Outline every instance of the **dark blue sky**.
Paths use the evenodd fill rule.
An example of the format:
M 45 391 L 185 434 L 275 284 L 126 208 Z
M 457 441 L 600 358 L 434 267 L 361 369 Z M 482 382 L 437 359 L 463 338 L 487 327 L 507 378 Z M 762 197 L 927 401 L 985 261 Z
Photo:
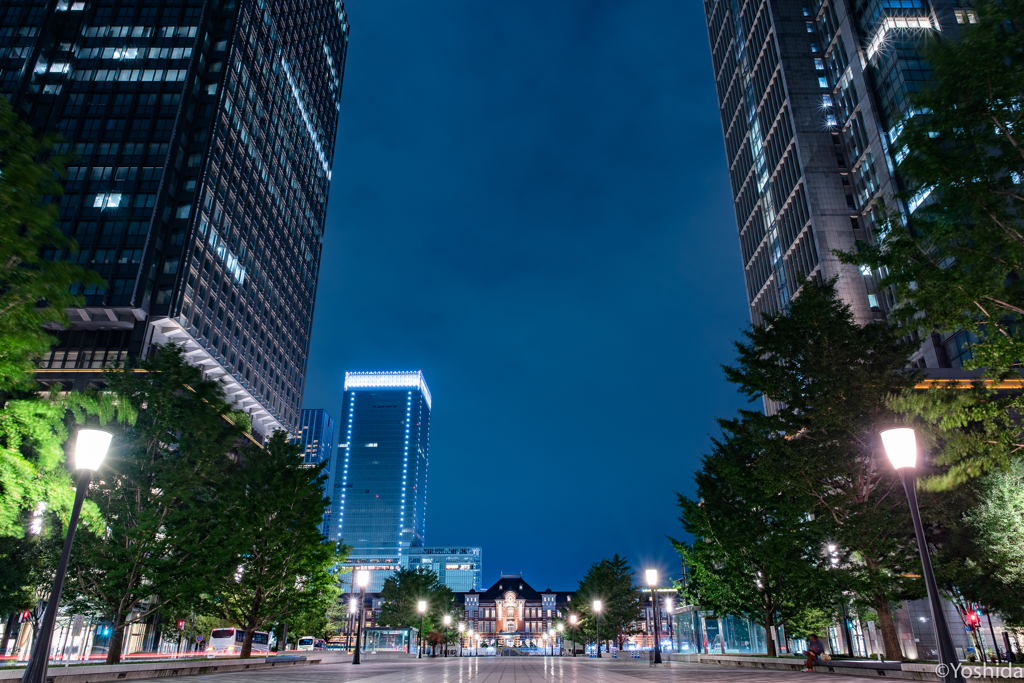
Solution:
M 572 589 L 591 563 L 618 551 L 635 563 L 677 573 L 679 562 L 665 535 L 679 533 L 674 490 L 688 491 L 717 416 L 731 415 L 743 402 L 717 366 L 732 359 L 731 342 L 749 322 L 707 40 L 700 3 L 675 0 L 521 0 L 513 3 L 472 0 L 348 0 L 351 30 L 304 406 L 326 408 L 338 421 L 345 370 L 423 370 L 433 395 L 426 543 L 483 546 L 484 584 L 520 570 L 536 588 Z

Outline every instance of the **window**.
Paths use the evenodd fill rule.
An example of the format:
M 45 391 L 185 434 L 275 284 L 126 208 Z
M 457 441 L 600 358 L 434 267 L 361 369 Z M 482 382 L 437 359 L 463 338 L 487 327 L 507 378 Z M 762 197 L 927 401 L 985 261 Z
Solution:
M 819 87 L 824 89 L 828 89 L 828 85 L 827 78 L 823 76 L 818 77 Z
M 190 216 L 191 204 L 185 204 L 183 205 L 179 205 L 175 213 L 175 217 L 181 219 L 186 219 Z
M 814 59 L 815 69 L 819 71 L 823 71 L 825 67 L 824 66 L 823 60 L 820 58 L 816 58 Z

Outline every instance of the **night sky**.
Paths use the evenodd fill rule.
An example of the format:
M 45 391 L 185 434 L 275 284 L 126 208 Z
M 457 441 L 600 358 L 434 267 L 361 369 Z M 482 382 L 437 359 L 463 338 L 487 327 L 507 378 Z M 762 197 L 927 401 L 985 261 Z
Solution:
M 426 537 L 427 545 L 482 545 L 485 587 L 503 573 L 521 573 L 537 589 L 573 590 L 590 564 L 618 552 L 638 566 L 678 573 L 679 560 L 665 535 L 680 535 L 674 491 L 692 492 L 692 475 L 715 430 L 714 417 L 731 415 L 746 402 L 724 378 L 718 364 L 733 360 L 731 343 L 749 323 L 706 31 L 700 3 L 675 0 L 521 0 L 513 3 L 474 0 L 347 0 L 352 25 L 303 407 L 324 408 L 339 422 L 345 370 L 423 370 L 433 398 Z

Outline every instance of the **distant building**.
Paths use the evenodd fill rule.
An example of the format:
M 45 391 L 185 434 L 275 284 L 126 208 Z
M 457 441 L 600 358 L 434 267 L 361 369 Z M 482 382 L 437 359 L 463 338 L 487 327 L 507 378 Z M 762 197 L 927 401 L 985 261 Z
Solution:
M 498 641 L 500 645 L 517 646 L 539 642 L 544 634 L 555 626 L 559 610 L 572 602 L 575 591 L 553 591 L 549 588 L 543 592 L 539 592 L 527 583 L 521 574 L 502 574 L 497 582 L 481 594 L 473 591 L 458 595 L 464 607 L 464 619 L 468 626 L 485 641 Z
M 332 505 L 333 517 L 329 536 L 354 548 L 344 567 L 371 570 L 371 583 L 366 592 L 379 593 L 387 576 L 401 566 L 410 549 L 424 546 L 431 396 L 421 371 L 409 372 L 347 372 L 345 379 L 339 452 L 334 468 Z
M 482 571 L 482 549 L 478 547 L 430 547 L 426 548 L 410 548 L 408 555 L 403 556 L 402 566 L 406 566 L 414 569 L 425 568 L 432 570 L 437 574 L 441 583 L 449 587 L 453 592 L 460 593 L 481 589 Z
M 322 409 L 302 409 L 299 436 L 291 440 L 292 444 L 301 444 L 304 466 L 315 466 L 328 462 L 327 468 L 328 480 L 325 484 L 324 495 L 328 498 L 332 490 L 330 475 L 332 470 L 331 463 L 334 451 L 334 441 L 335 423 L 328 413 Z M 322 531 L 325 535 L 329 535 L 331 514 L 328 508 L 322 527 Z

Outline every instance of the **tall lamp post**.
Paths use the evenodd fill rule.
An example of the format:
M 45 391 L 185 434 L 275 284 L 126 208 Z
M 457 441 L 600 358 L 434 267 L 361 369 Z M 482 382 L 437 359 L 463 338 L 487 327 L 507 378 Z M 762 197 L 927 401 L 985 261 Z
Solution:
M 361 637 L 364 618 L 365 600 L 365 592 L 369 582 L 369 578 L 370 574 L 369 570 L 358 570 L 356 573 L 356 582 L 360 589 L 355 646 L 352 664 L 356 665 L 360 664 Z
M 357 600 L 353 598 L 350 600 L 348 626 L 348 632 L 346 635 L 346 647 L 350 646 L 352 640 L 352 636 L 354 635 L 357 611 Z
M 674 639 L 673 624 L 673 617 L 672 613 L 673 603 L 671 598 L 665 598 L 664 602 L 665 604 L 664 610 L 669 620 L 668 627 L 668 631 L 667 635 L 669 636 L 671 651 L 677 651 Z
M 474 643 L 474 639 L 475 635 L 473 630 L 470 627 L 467 632 L 468 641 L 471 651 L 471 656 L 475 656 L 476 653 Z
M 577 617 L 575 614 L 571 614 L 569 617 L 572 629 L 572 643 L 573 651 L 572 656 L 575 657 L 577 656 L 576 651 L 576 644 L 575 640 L 576 636 L 576 631 Z
M 419 642 L 418 660 L 422 658 L 423 642 L 422 630 L 423 626 L 423 618 L 427 605 L 426 601 L 420 600 L 422 601 L 418 601 L 418 610 L 420 615 Z
M 22 683 L 42 683 L 46 681 L 51 642 L 59 601 L 65 580 L 71 551 L 80 512 L 92 478 L 92 473 L 100 467 L 107 453 L 112 437 L 110 433 L 98 430 L 80 429 L 77 434 L 74 466 L 79 472 L 75 498 L 62 552 L 42 620 L 39 625 L 39 632 L 33 647 L 31 658 L 22 677 Z
M 460 644 L 459 652 L 459 656 L 462 657 L 464 653 L 464 644 L 463 640 L 465 628 L 465 623 L 461 623 L 457 626 L 460 633 L 459 638 L 459 646 Z
M 551 656 L 555 655 L 554 654 L 555 640 L 555 629 L 551 628 L 548 633 L 550 642 L 551 652 Z
M 556 626 L 559 633 L 560 645 L 559 649 L 560 651 L 559 656 L 563 656 L 564 638 L 562 634 L 564 630 L 564 623 L 560 623 Z
M 595 640 L 597 648 L 597 658 L 602 658 L 601 652 L 600 633 L 600 614 L 602 605 L 600 600 L 593 600 L 593 609 L 596 614 L 597 623 L 597 627 Z
M 900 477 L 907 496 L 919 549 L 939 652 L 940 667 L 946 671 L 940 676 L 945 683 L 962 683 L 964 679 L 959 667 L 959 660 L 956 654 L 945 618 L 925 538 L 916 496 L 916 468 L 917 450 L 914 430 L 910 428 L 897 428 L 883 431 L 880 435 L 887 455 Z
M 448 641 L 449 627 L 451 623 L 451 615 L 445 614 L 443 620 L 445 627 L 444 653 L 444 657 L 448 657 Z
M 659 613 L 656 591 L 658 580 L 658 573 L 656 569 L 648 569 L 645 573 L 647 583 L 651 590 L 652 614 L 654 625 L 655 636 L 654 649 L 654 663 L 658 664 L 662 663 L 660 644 Z

